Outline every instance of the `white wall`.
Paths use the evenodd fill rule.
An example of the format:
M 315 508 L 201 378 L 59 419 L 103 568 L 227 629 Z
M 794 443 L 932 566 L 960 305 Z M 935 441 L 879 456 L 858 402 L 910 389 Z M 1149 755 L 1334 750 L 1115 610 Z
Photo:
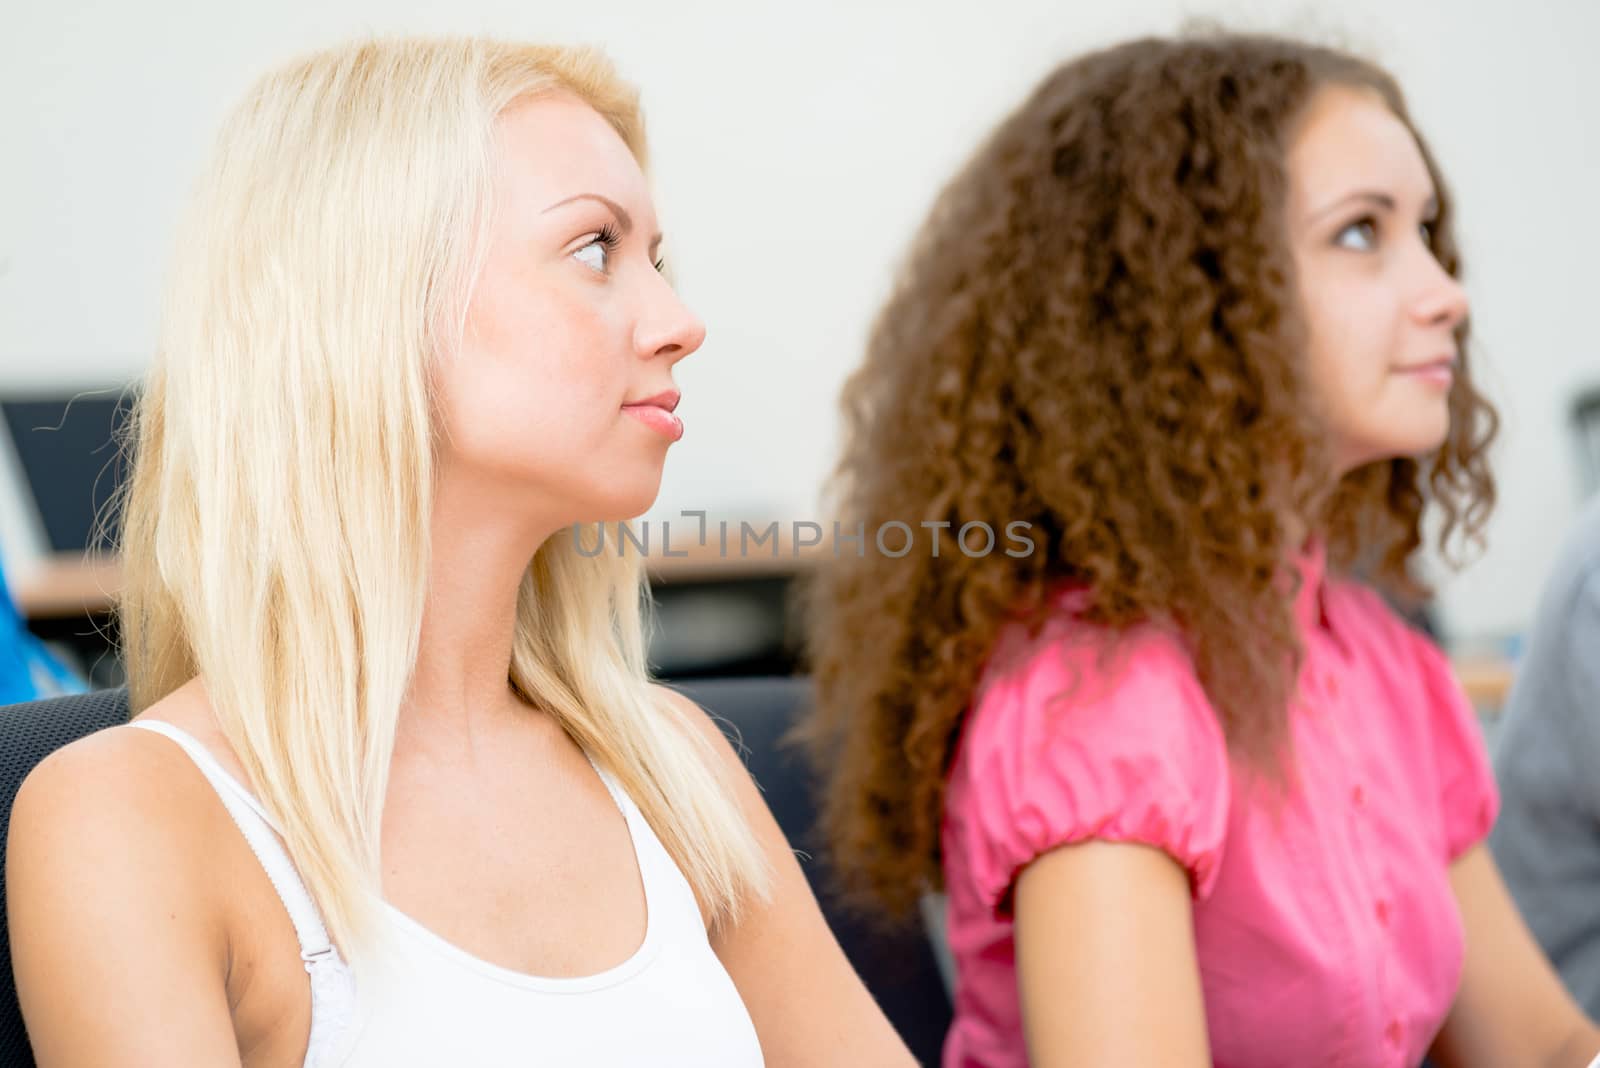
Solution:
M 1498 456 L 1503 498 L 1484 558 L 1443 588 L 1444 621 L 1457 635 L 1485 635 L 1520 628 L 1576 501 L 1576 468 L 1564 421 L 1569 390 L 1600 378 L 1600 349 L 1591 330 L 1600 243 L 1600 137 L 1595 136 L 1600 5 L 1588 0 L 1528 0 L 1516 4 L 1431 0 L 1346 0 L 1339 15 L 1308 16 L 1303 5 L 1230 0 L 1207 5 L 1161 0 L 1100 4 L 1043 1 L 787 5 L 634 0 L 557 4 L 502 0 L 291 0 L 240 6 L 190 0 L 65 0 L 14 7 L 0 35 L 0 390 L 126 380 L 142 371 L 153 341 L 159 289 L 176 212 L 224 108 L 261 69 L 299 50 L 365 32 L 453 30 L 604 44 L 646 94 L 661 215 L 684 293 L 711 326 L 707 346 L 678 369 L 688 434 L 672 455 L 657 515 L 704 507 L 715 516 L 810 518 L 835 446 L 834 396 L 857 355 L 895 259 L 938 187 L 977 138 L 1059 59 L 1134 32 L 1173 30 L 1187 14 L 1217 15 L 1248 27 L 1329 32 L 1386 62 L 1400 77 L 1458 195 L 1480 348 L 1507 425 Z M 12 497 L 0 497 L 0 532 L 15 570 L 38 545 Z

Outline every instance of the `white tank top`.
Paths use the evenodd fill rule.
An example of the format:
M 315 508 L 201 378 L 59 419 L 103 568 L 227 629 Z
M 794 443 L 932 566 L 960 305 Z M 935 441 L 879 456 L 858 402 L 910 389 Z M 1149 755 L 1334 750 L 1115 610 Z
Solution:
M 626 818 L 644 890 L 648 917 L 643 942 L 630 958 L 604 972 L 580 978 L 545 978 L 526 975 L 483 961 L 441 938 L 386 903 L 381 905 L 380 948 L 372 974 L 356 990 L 352 973 L 329 940 L 319 914 L 260 803 L 191 735 L 164 721 L 141 719 L 131 724 L 164 735 L 181 746 L 210 781 L 261 862 L 293 921 L 311 983 L 312 1016 L 305 1068 L 437 1068 L 441 1066 L 649 1066 L 657 1068 L 758 1068 L 764 1063 L 754 1026 L 734 985 L 709 945 L 702 916 L 689 884 L 626 792 L 603 769 L 595 768 Z

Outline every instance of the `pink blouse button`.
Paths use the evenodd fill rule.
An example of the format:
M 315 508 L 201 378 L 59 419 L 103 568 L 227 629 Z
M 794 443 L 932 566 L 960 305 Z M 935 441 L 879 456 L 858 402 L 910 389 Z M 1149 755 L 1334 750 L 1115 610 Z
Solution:
M 1376 905 L 1376 915 L 1380 925 L 1387 927 L 1389 922 L 1390 910 L 1389 903 L 1385 900 L 1380 899 Z
M 1402 1025 L 1398 1019 L 1390 1021 L 1385 1030 L 1384 1036 L 1389 1045 L 1398 1046 L 1402 1043 L 1403 1035 Z
M 1366 800 L 1366 796 L 1363 786 L 1358 784 L 1353 788 L 1351 796 L 1353 804 L 1358 808 L 1364 807 Z

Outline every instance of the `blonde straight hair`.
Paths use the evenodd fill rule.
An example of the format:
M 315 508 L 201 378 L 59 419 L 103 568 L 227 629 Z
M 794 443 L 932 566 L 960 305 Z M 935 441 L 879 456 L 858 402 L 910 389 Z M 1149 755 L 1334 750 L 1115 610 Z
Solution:
M 370 949 L 379 884 L 380 830 L 398 714 L 415 661 L 428 575 L 434 432 L 429 364 L 455 352 L 494 213 L 495 119 L 514 102 L 557 92 L 583 99 L 613 126 L 643 166 L 646 154 L 637 94 L 598 52 L 466 38 L 369 40 L 307 56 L 261 79 L 227 118 L 181 231 L 163 309 L 158 349 L 133 419 L 133 467 L 123 514 L 121 623 L 133 709 L 143 710 L 195 676 L 201 676 L 221 727 L 347 956 Z M 570 529 L 540 547 L 521 581 L 508 681 L 523 698 L 547 711 L 626 788 L 719 924 L 733 921 L 750 896 L 765 897 L 770 874 L 710 744 L 650 687 L 645 653 L 642 568 L 636 556 L 581 554 Z

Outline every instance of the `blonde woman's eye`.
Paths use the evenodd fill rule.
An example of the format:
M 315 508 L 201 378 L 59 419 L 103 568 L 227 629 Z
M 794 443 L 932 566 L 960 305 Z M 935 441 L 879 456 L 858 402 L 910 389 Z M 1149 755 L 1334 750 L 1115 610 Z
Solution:
M 596 239 L 573 253 L 574 257 L 586 266 L 599 273 L 603 274 L 607 273 L 609 257 L 609 251 L 602 242 Z
M 572 254 L 587 266 L 601 274 L 608 274 L 610 257 L 619 248 L 621 241 L 621 235 L 615 227 L 608 223 L 581 248 Z
M 1375 220 L 1368 217 L 1353 222 L 1338 232 L 1334 239 L 1334 245 L 1359 251 L 1370 251 L 1377 246 L 1378 228 Z

